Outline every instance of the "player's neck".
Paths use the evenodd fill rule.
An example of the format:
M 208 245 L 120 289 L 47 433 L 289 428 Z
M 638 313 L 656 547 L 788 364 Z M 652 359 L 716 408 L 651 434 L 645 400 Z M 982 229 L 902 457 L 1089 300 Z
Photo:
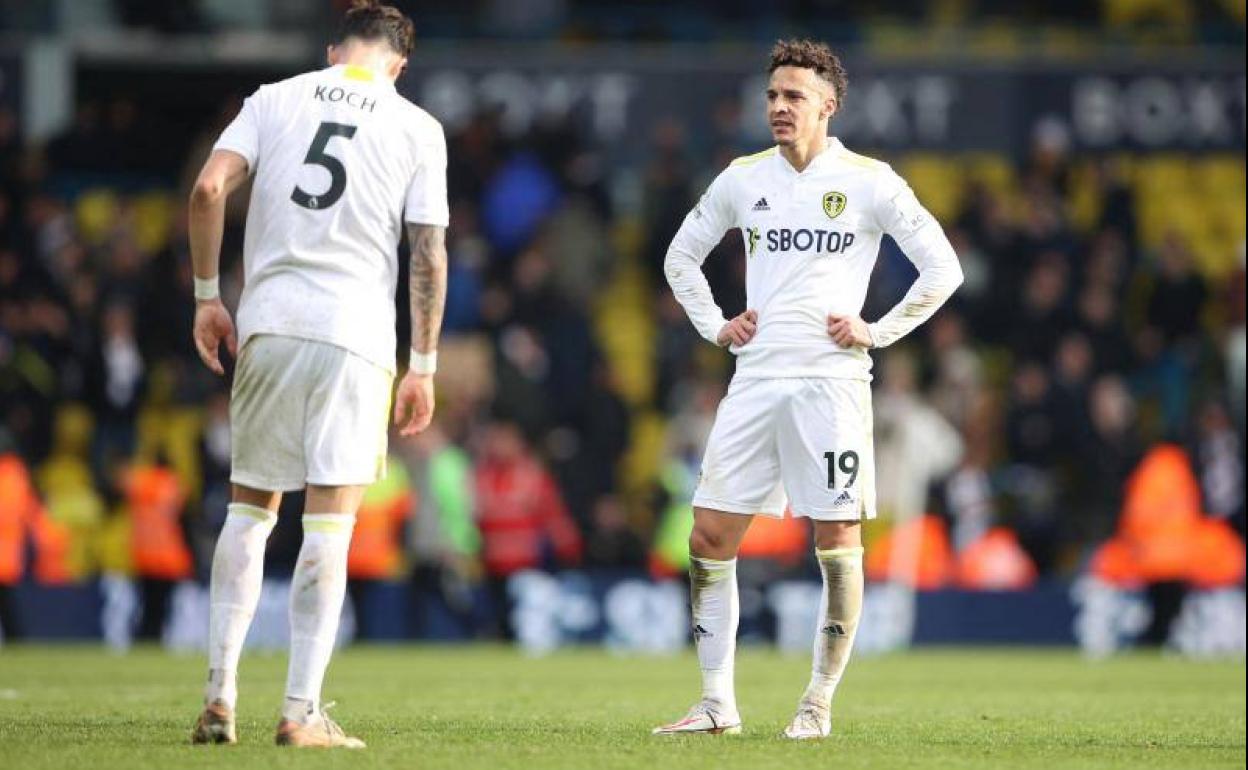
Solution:
M 818 155 L 826 149 L 829 143 L 826 135 L 821 134 L 814 137 L 809 141 L 780 146 L 780 153 L 798 173 L 804 171 L 814 159 Z
M 387 74 L 392 54 L 387 49 L 371 46 L 357 45 L 347 47 L 332 61 L 332 65 L 356 68 L 372 72 L 379 81 L 394 82 Z

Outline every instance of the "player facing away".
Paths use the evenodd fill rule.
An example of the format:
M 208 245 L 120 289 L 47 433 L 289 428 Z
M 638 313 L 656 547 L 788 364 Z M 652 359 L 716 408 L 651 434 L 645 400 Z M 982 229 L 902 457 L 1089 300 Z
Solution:
M 291 647 L 284 705 L 275 740 L 280 745 L 360 748 L 364 745 L 326 716 L 320 702 L 322 684 L 334 644 L 346 586 L 348 545 L 362 492 L 383 473 L 396 344 L 394 297 L 398 272 L 397 252 L 404 223 L 410 240 L 411 366 L 398 385 L 393 417 L 403 436 L 415 435 L 429 425 L 434 406 L 433 376 L 445 295 L 446 265 L 444 230 L 448 222 L 445 139 L 439 122 L 398 94 L 394 86 L 413 44 L 413 24 L 395 8 L 359 0 L 346 14 L 328 51 L 329 67 L 258 88 L 219 138 L 195 185 L 190 204 L 190 239 L 195 278 L 194 344 L 206 366 L 223 375 L 218 350 L 223 341 L 237 362 L 231 398 L 232 502 L 213 557 L 210 597 L 209 670 L 204 709 L 191 735 L 194 743 L 236 743 L 234 714 L 240 653 L 261 592 L 264 551 L 283 492 L 306 489 L 303 538 L 290 588 Z M 250 175 L 254 176 L 244 242 L 245 283 L 238 310 L 238 333 L 218 295 L 217 278 L 225 200 Z
M 823 585 L 811 678 L 784 736 L 795 739 L 823 738 L 830 733 L 830 702 L 850 656 L 863 602 L 861 519 L 875 516 L 869 348 L 888 346 L 930 317 L 960 285 L 963 276 L 952 245 L 903 180 L 887 164 L 852 153 L 828 134 L 829 122 L 845 98 L 847 79 L 839 59 L 822 43 L 781 40 L 771 54 L 766 116 L 777 147 L 733 161 L 714 181 L 675 235 L 665 260 L 665 273 L 674 293 L 702 337 L 735 353 L 736 371 L 709 436 L 695 497 L 690 570 L 693 633 L 702 675 L 702 699 L 680 720 L 653 730 L 657 734 L 740 732 L 733 677 L 738 608 L 735 554 L 755 514 L 781 517 L 787 505 L 795 516 L 811 518 Z M 700 267 L 727 230 L 740 229 L 745 244 L 747 311 L 726 322 Z M 873 324 L 859 318 L 883 234 L 891 235 L 920 272 L 901 302 Z

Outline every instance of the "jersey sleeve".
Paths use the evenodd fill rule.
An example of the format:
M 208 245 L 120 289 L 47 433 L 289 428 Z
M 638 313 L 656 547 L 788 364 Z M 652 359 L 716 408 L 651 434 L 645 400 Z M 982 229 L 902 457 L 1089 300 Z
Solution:
M 262 104 L 265 98 L 263 86 L 246 99 L 238 114 L 222 133 L 214 145 L 213 150 L 229 150 L 243 157 L 247 162 L 249 171 L 254 172 L 259 159 Z
M 712 343 L 716 343 L 719 332 L 727 321 L 715 302 L 708 282 L 701 269 L 702 264 L 727 231 L 736 225 L 731 196 L 731 180 L 726 170 L 716 178 L 694 208 L 689 212 L 672 241 L 665 259 L 664 271 L 674 296 L 682 306 L 700 335 Z
M 874 216 L 881 231 L 893 237 L 904 254 L 918 269 L 919 275 L 901 301 L 880 319 L 869 325 L 874 347 L 884 347 L 905 336 L 931 317 L 963 281 L 963 274 L 955 252 L 937 221 L 921 204 L 908 184 L 891 169 L 887 169 L 878 184 L 875 195 Z
M 444 133 L 440 125 L 432 121 L 432 129 L 426 132 L 419 146 L 418 164 L 408 188 L 405 201 L 404 218 L 407 223 L 432 225 L 446 227 L 449 223 L 449 208 L 447 198 L 447 153 Z

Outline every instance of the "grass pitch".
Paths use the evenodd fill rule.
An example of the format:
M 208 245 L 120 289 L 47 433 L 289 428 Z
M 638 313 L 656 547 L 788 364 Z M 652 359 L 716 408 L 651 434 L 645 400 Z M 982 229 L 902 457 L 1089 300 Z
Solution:
M 1195 663 L 1154 655 L 1139 655 L 1087 664 L 1072 652 L 941 650 L 854 660 L 838 695 L 831 739 L 795 745 L 778 737 L 806 680 L 808 661 L 759 650 L 743 650 L 738 659 L 738 694 L 746 731 L 735 737 L 652 738 L 651 726 L 677 717 L 696 698 L 696 663 L 691 653 L 675 658 L 614 657 L 598 650 L 573 651 L 536 659 L 494 647 L 357 647 L 340 654 L 331 667 L 326 691 L 342 724 L 370 744 L 363 753 L 281 749 L 271 745 L 285 673 L 285 657 L 250 657 L 243 660 L 238 747 L 190 747 L 188 737 L 199 703 L 204 663 L 199 657 L 176 657 L 148 648 L 120 658 L 90 647 L 14 647 L 0 649 L 0 768 L 6 770 L 148 768 L 435 768 L 507 770 L 513 768 L 644 768 L 709 768 L 776 769 L 917 768 L 1245 768 L 1245 668 L 1243 663 Z

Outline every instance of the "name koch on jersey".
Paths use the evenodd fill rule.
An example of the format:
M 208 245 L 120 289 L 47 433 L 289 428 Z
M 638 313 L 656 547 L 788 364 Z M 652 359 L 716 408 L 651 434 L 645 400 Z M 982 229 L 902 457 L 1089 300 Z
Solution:
M 404 222 L 446 227 L 449 218 L 446 189 L 446 149 L 442 128 L 434 118 L 396 92 L 394 86 L 368 69 L 340 65 L 304 74 L 257 89 L 214 147 L 244 156 L 254 177 L 244 243 L 245 284 L 237 317 L 241 345 L 256 334 L 279 334 L 335 344 L 392 372 L 395 368 L 395 292 L 398 273 L 397 252 Z

